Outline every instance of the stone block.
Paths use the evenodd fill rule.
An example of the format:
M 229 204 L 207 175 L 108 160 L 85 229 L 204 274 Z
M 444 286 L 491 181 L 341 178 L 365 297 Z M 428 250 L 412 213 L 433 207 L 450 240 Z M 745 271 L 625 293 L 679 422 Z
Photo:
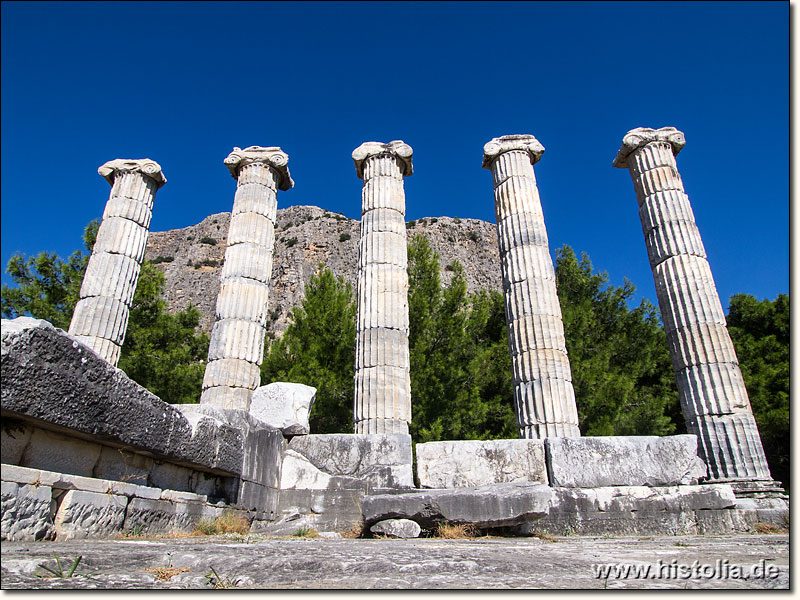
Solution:
M 75 490 L 67 491 L 61 500 L 54 522 L 57 541 L 63 541 L 77 539 L 113 537 L 122 531 L 128 499 L 124 496 Z
M 362 502 L 362 512 L 366 525 L 370 526 L 377 522 L 396 518 L 413 520 L 426 529 L 433 528 L 438 522 L 469 523 L 482 528 L 514 526 L 547 515 L 554 493 L 549 486 L 538 483 L 521 483 L 517 482 L 448 490 L 429 490 L 397 494 L 367 495 Z
M 356 368 L 387 366 L 409 369 L 410 363 L 408 334 L 401 330 L 385 328 L 372 328 L 360 331 L 356 334 Z
M 240 480 L 236 505 L 243 510 L 265 513 L 273 518 L 277 510 L 279 492 L 277 488 L 264 486 L 254 482 L 245 480 Z
M 244 319 L 265 325 L 267 319 L 269 296 L 269 286 L 259 281 L 242 277 L 233 277 L 222 281 L 216 301 L 215 315 L 216 319 Z
M 174 407 L 165 403 L 62 331 L 28 318 L 18 323 L 2 321 L 2 351 L 2 404 L 5 418 L 49 423 L 55 428 L 75 431 L 77 437 L 88 437 L 99 442 L 145 452 L 155 457 L 237 475 L 241 472 L 243 439 L 241 431 L 208 419 L 196 428 Z M 60 463 L 78 460 L 80 454 L 70 457 L 39 454 L 43 461 L 36 461 L 37 468 L 67 472 Z M 92 475 L 87 466 L 89 458 L 83 457 L 80 470 L 73 470 L 73 474 Z M 65 442 L 80 450 L 79 445 L 89 442 Z
M 277 488 L 280 478 L 281 460 L 285 445 L 283 436 L 279 430 L 265 427 L 253 427 L 248 429 L 245 437 L 241 479 L 254 482 L 264 486 Z
M 135 259 L 119 254 L 100 253 L 91 255 L 82 282 L 80 293 L 81 298 L 96 297 L 101 296 L 116 299 L 129 307 L 134 294 L 140 271 L 140 264 Z
M 316 388 L 298 383 L 275 382 L 258 388 L 254 391 L 251 399 L 249 411 L 250 415 L 267 425 L 279 429 L 286 435 L 308 434 L 310 432 L 309 417 L 316 395 Z
M 154 461 L 150 470 L 149 478 L 150 485 L 159 488 L 167 490 L 173 490 L 185 492 L 193 492 L 203 494 L 193 489 L 195 482 L 195 476 L 197 472 L 186 467 L 167 462 L 158 461 Z
M 512 439 L 514 440 L 454 441 L 430 442 L 416 445 L 417 474 L 420 486 L 424 488 L 448 488 L 471 487 L 500 483 L 521 482 L 548 483 L 543 440 Z
M 662 436 L 621 436 L 566 438 L 549 438 L 545 440 L 550 485 L 558 487 L 588 488 L 608 486 L 664 486 L 693 483 L 706 475 L 706 465 L 697 455 L 697 437 L 693 435 Z
M 129 501 L 123 525 L 123 531 L 138 531 L 144 534 L 159 534 L 170 533 L 175 529 L 176 519 L 175 503 L 165 500 L 134 497 Z
M 135 222 L 121 217 L 109 217 L 102 222 L 98 230 L 93 252 L 97 254 L 104 253 L 123 255 L 133 259 L 141 264 L 144 255 L 148 234 L 148 230 Z
M 118 345 L 122 345 L 126 334 L 129 316 L 129 309 L 127 305 L 114 298 L 106 296 L 93 296 L 84 298 L 77 303 L 70 326 L 70 334 L 76 336 L 99 337 L 106 339 Z
M 53 502 L 50 487 L 33 485 L 21 485 L 3 480 L 0 486 L 0 539 L 4 541 L 26 541 L 49 540 L 55 538 L 55 530 L 53 524 Z
M 20 460 L 21 466 L 89 477 L 93 476 L 95 467 L 99 460 L 103 446 L 85 440 L 68 437 L 64 435 L 36 428 L 32 432 L 31 438 Z
M 698 527 L 698 515 L 714 510 L 719 514 L 734 512 L 735 498 L 731 486 L 723 484 L 654 487 L 642 486 L 620 486 L 589 488 L 553 488 L 555 494 L 546 517 L 531 523 L 527 523 L 516 529 L 516 534 L 525 535 L 543 532 L 559 535 L 696 535 L 703 532 Z M 708 532 L 725 533 L 720 524 L 726 517 L 719 517 L 717 523 L 708 525 Z
M 102 446 L 99 458 L 93 471 L 92 476 L 103 479 L 120 481 L 144 486 L 148 485 L 149 476 L 153 466 L 153 459 L 149 457 L 138 454 L 119 448 L 112 448 L 108 446 Z
M 273 248 L 275 236 L 273 222 L 267 217 L 256 212 L 246 212 L 232 215 L 229 227 L 227 241 L 229 245 L 244 243 L 252 243 L 269 249 Z
M 1 461 L 3 465 L 18 465 L 22 457 L 24 451 L 32 435 L 32 428 L 23 422 L 18 420 L 3 418 L 2 427 L 0 431 Z
M 271 277 L 273 256 L 272 255 L 272 248 L 266 248 L 257 244 L 245 243 L 240 243 L 227 247 L 223 265 L 220 274 L 221 281 L 236 277 L 243 277 L 256 280 L 268 285 Z
M 336 489 L 292 489 L 280 491 L 278 507 L 274 524 L 262 524 L 262 528 L 276 535 L 292 534 L 299 526 L 312 527 L 317 530 L 347 531 L 358 525 L 362 519 L 361 502 L 366 492 L 366 484 L 357 480 L 350 480 L 352 487 L 348 488 L 343 487 Z
M 369 435 L 365 434 L 316 434 L 305 436 L 296 436 L 289 441 L 287 448 L 304 457 L 311 465 L 330 475 L 353 477 L 367 481 L 371 488 L 394 488 L 413 487 L 411 436 L 406 434 Z
M 403 539 L 420 537 L 421 527 L 414 521 L 406 519 L 389 519 L 384 521 L 381 521 L 370 527 L 370 531 L 374 534 L 384 535 L 393 538 L 399 538 Z

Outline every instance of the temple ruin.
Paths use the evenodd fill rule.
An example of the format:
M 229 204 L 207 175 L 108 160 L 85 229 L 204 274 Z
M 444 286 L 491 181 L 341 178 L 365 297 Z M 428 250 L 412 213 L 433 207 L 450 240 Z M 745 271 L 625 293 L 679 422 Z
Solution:
M 627 133 L 613 166 L 630 170 L 687 427 L 688 435 L 581 437 L 554 271 L 533 167 L 545 148 L 531 134 L 494 137 L 483 149 L 483 165 L 492 175 L 519 439 L 420 443 L 414 460 L 408 427 L 413 414 L 409 375 L 407 273 L 404 177 L 412 175 L 412 148 L 402 141 L 364 143 L 351 154 L 363 184 L 354 377 L 353 434 L 314 434 L 307 426 L 315 389 L 281 382 L 260 386 L 278 191 L 292 188 L 287 155 L 278 147 L 235 148 L 225 161 L 237 185 L 202 393 L 197 405 L 169 405 L 116 369 L 146 241 L 155 191 L 167 181 L 153 160 L 113 160 L 99 170 L 113 186 L 68 334 L 28 316 L 2 322 L 2 540 L 22 540 L 112 537 L 131 530 L 151 534 L 190 529 L 202 518 L 214 518 L 232 509 L 247 517 L 252 531 L 285 534 L 303 526 L 335 532 L 363 525 L 363 531 L 413 537 L 443 521 L 518 534 L 706 534 L 750 531 L 758 523 L 788 526 L 788 499 L 771 477 L 703 246 L 675 161 L 685 139 L 675 128 L 636 129 Z

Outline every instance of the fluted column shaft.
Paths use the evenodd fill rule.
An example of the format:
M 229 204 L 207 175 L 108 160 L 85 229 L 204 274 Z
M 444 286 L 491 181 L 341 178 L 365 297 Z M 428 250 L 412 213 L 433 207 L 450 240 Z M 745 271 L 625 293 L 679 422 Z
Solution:
M 159 165 L 149 159 L 135 160 L 116 159 L 101 166 L 98 171 L 112 186 L 110 194 L 81 286 L 80 299 L 75 308 L 69 329 L 70 334 L 94 350 L 113 366 L 117 365 L 127 329 L 130 307 L 136 287 L 145 250 L 156 191 L 166 182 Z
M 520 438 L 579 437 L 578 415 L 567 352 L 561 311 L 556 289 L 555 272 L 550 254 L 542 209 L 533 166 L 545 150 L 533 136 L 504 136 L 493 140 L 484 147 L 484 168 L 492 170 L 497 228 L 500 251 L 509 345 L 512 361 L 516 413 Z
M 356 149 L 353 154 L 358 175 L 363 179 L 361 229 L 360 233 L 354 388 L 354 414 L 355 434 L 408 433 L 408 425 L 411 420 L 411 396 L 410 392 L 407 251 L 403 177 L 412 174 L 411 148 L 399 140 L 388 144 L 368 142 Z
M 220 276 L 221 283 L 216 308 L 200 402 L 228 409 L 248 410 L 252 392 L 260 385 L 260 368 L 263 358 L 274 243 L 274 227 L 276 219 L 278 190 L 289 189 L 292 185 L 287 166 L 289 157 L 278 148 L 249 147 L 243 150 L 236 148 L 225 161 L 237 183 L 223 264 Z
M 638 201 L 640 217 L 682 408 L 689 433 L 697 434 L 700 453 L 707 463 L 711 479 L 772 480 L 720 301 L 697 225 L 677 168 L 675 157 L 685 143 L 684 135 L 673 127 L 657 130 L 638 128 L 626 134 L 614 166 L 630 169 Z

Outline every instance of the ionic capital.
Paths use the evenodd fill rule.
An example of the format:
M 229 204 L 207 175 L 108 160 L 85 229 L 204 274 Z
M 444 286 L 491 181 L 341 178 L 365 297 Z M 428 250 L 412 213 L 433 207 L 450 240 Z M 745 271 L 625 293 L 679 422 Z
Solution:
M 656 129 L 640 127 L 631 130 L 624 136 L 621 147 L 616 156 L 612 164 L 613 167 L 622 168 L 627 168 L 627 159 L 634 152 L 640 148 L 654 142 L 666 142 L 671 144 L 673 153 L 675 157 L 686 144 L 684 133 L 673 127 L 667 127 Z
M 164 185 L 167 181 L 161 170 L 161 166 L 150 159 L 115 159 L 107 162 L 98 168 L 98 172 L 107 182 L 113 186 L 115 178 L 118 173 L 131 172 L 139 172 L 155 181 L 158 188 Z
M 494 160 L 500 155 L 506 152 L 516 150 L 521 150 L 526 152 L 530 155 L 531 164 L 538 162 L 545 150 L 543 146 L 533 135 L 523 134 L 518 134 L 514 135 L 508 135 L 494 138 L 484 145 L 482 167 L 491 170 L 491 166 Z
M 288 166 L 289 156 L 278 147 L 269 147 L 251 146 L 244 149 L 237 147 L 224 159 L 224 163 L 229 169 L 233 178 L 238 179 L 239 170 L 246 165 L 261 162 L 271 167 L 279 174 L 278 189 L 284 191 L 292 188 L 294 184 L 289 172 Z
M 413 152 L 412 148 L 407 144 L 401 140 L 396 140 L 388 143 L 374 142 L 365 142 L 353 151 L 352 155 L 358 177 L 363 180 L 363 165 L 367 158 L 374 156 L 385 155 L 390 155 L 396 158 L 400 162 L 404 176 L 409 176 L 413 174 L 412 156 Z

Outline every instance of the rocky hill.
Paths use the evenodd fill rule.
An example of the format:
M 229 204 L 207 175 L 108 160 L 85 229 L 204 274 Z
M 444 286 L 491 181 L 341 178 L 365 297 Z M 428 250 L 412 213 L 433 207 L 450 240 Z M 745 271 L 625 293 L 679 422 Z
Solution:
M 335 274 L 356 285 L 360 222 L 314 206 L 295 206 L 277 211 L 276 236 L 270 294 L 270 331 L 277 334 L 286 329 L 291 308 L 302 301 L 306 284 L 322 262 Z M 170 310 L 180 310 L 192 303 L 202 312 L 201 327 L 209 333 L 213 324 L 216 299 L 219 289 L 219 274 L 225 251 L 230 213 L 220 213 L 209 216 L 197 225 L 168 231 L 150 233 L 145 258 L 156 263 L 166 276 L 165 299 Z M 455 260 L 459 260 L 464 267 L 469 291 L 488 289 L 501 290 L 500 264 L 495 224 L 479 220 L 439 217 L 422 219 L 406 223 L 409 236 L 419 233 L 425 235 L 441 258 L 443 281 L 448 282 L 452 274 L 445 267 Z

